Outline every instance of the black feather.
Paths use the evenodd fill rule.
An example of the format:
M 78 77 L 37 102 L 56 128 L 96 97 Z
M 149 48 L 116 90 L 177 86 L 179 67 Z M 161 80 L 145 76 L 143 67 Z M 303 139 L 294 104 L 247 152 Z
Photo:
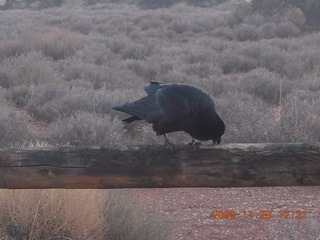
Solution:
M 213 100 L 207 93 L 196 87 L 182 84 L 163 84 L 156 82 L 151 82 L 150 84 L 144 87 L 144 89 L 148 95 L 147 96 L 130 103 L 121 104 L 114 107 L 113 109 L 132 115 L 122 120 L 125 122 L 130 123 L 136 120 L 140 120 L 144 119 L 148 122 L 153 124 L 153 128 L 157 135 L 163 135 L 167 133 L 178 131 L 183 131 L 189 133 L 192 137 L 202 141 L 211 140 L 215 143 L 220 143 L 221 137 L 224 133 L 225 129 L 225 124 L 216 112 Z

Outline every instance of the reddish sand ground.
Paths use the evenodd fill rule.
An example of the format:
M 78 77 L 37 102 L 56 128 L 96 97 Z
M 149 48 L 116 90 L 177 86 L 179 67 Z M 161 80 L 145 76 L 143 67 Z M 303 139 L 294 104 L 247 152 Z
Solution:
M 172 221 L 175 227 L 168 240 L 183 240 L 236 239 L 252 239 L 256 240 L 265 239 L 315 239 L 320 238 L 320 187 L 267 187 L 257 188 L 225 188 L 221 189 L 207 188 L 197 189 L 193 188 L 185 189 L 135 189 L 127 190 L 137 197 L 144 208 L 150 211 L 160 212 L 166 218 Z M 237 219 L 212 219 L 213 211 L 237 211 Z M 286 215 L 284 211 L 290 211 L 290 214 Z M 264 211 L 272 211 L 270 215 Z M 281 219 L 279 211 L 283 211 Z M 299 212 L 295 211 L 304 211 L 307 213 Z M 244 216 L 246 210 L 247 217 Z M 291 219 L 283 219 L 287 217 Z

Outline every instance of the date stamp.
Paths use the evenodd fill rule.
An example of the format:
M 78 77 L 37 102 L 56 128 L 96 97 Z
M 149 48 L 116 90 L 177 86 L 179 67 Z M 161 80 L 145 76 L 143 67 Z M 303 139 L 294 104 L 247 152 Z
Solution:
M 264 210 L 258 211 L 260 212 L 246 211 L 239 212 L 232 210 L 218 211 L 214 210 L 216 211 L 212 211 L 212 215 L 211 218 L 214 219 L 291 219 L 302 220 L 307 218 L 307 212 L 305 211 L 300 210 L 292 211 L 286 210 L 275 212 Z

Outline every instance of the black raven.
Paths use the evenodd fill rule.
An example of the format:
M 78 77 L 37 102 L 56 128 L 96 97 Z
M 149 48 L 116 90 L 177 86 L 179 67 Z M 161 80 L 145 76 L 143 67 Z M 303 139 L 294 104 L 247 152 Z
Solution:
M 200 89 L 193 86 L 182 84 L 165 84 L 156 82 L 152 82 L 143 88 L 148 95 L 133 102 L 121 104 L 112 108 L 114 109 L 132 115 L 122 120 L 127 123 L 130 123 L 136 120 L 140 120 L 144 119 L 148 122 L 153 124 L 153 129 L 157 135 L 164 135 L 166 144 L 170 144 L 165 135 L 167 133 L 178 131 L 183 131 L 191 135 L 193 137 L 191 144 L 194 144 L 194 138 L 202 141 L 211 140 L 215 143 L 219 144 L 221 141 L 221 137 L 224 133 L 225 129 L 225 124 L 216 112 L 213 100 L 209 95 Z

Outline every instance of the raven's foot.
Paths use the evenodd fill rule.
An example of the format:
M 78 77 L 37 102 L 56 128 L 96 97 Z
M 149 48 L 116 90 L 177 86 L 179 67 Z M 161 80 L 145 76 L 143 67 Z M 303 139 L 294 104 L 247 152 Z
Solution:
M 201 145 L 201 142 L 196 141 L 193 137 L 191 141 L 190 143 L 189 141 L 188 145 L 194 146 L 197 145 Z
M 217 139 L 212 139 L 214 145 L 215 144 L 220 144 L 221 140 L 221 137 Z
M 164 135 L 164 139 L 165 141 L 164 142 L 165 146 L 169 147 L 172 151 L 173 149 L 174 144 L 169 141 L 165 133 Z

